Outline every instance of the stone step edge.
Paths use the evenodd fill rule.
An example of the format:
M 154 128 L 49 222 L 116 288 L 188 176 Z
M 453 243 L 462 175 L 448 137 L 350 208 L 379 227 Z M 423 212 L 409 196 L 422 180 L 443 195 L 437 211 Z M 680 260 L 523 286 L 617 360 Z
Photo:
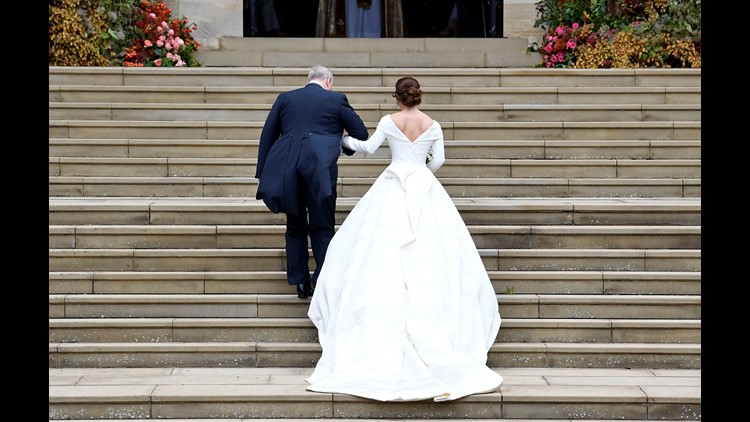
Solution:
M 48 271 L 48 294 L 80 295 L 97 294 L 249 294 L 289 294 L 285 271 L 67 271 Z M 605 295 L 648 295 L 652 294 L 665 295 L 701 294 L 702 276 L 700 271 L 691 272 L 639 271 L 626 272 L 622 271 L 505 271 L 491 270 L 486 273 L 499 294 L 546 294 L 551 295 L 574 294 Z
M 167 138 L 163 139 L 155 138 L 150 139 L 144 138 L 125 138 L 121 139 L 111 138 L 51 138 L 49 140 L 49 145 L 56 146 L 74 145 L 127 146 L 207 146 L 247 146 L 258 147 L 259 139 L 187 139 Z M 673 145 L 677 146 L 694 145 L 700 145 L 702 141 L 698 139 L 652 140 L 609 140 L 605 139 L 597 140 L 582 139 L 584 140 L 444 140 L 445 145 L 454 147 L 467 146 L 543 146 L 547 145 L 556 146 L 576 145 L 589 146 L 594 145 L 603 147 L 610 146 L 651 145 L 666 146 Z M 357 158 L 355 155 L 346 158 Z M 384 148 L 389 147 L 384 144 Z
M 539 86 L 450 86 L 422 85 L 425 94 L 519 94 L 531 94 L 535 95 L 544 94 L 677 94 L 682 93 L 701 94 L 703 89 L 699 86 L 560 86 L 555 85 Z M 103 91 L 110 93 L 127 93 L 137 92 L 181 94 L 188 93 L 223 94 L 232 94 L 263 93 L 278 94 L 293 89 L 299 88 L 299 85 L 250 86 L 242 85 L 211 85 L 209 80 L 207 84 L 196 86 L 174 85 L 118 85 L 96 84 L 89 85 L 73 84 L 48 84 L 48 92 Z M 392 86 L 337 85 L 336 91 L 353 94 L 369 93 L 376 94 L 390 94 L 394 91 Z
M 547 69 L 525 68 L 480 68 L 468 67 L 444 68 L 400 67 L 379 68 L 341 67 L 330 66 L 329 69 L 336 75 L 364 74 L 369 75 L 403 76 L 404 72 L 411 72 L 418 71 L 422 74 L 433 74 L 453 76 L 468 74 L 508 76 L 529 76 L 558 77 L 563 76 L 610 77 L 626 76 L 630 77 L 641 76 L 661 76 L 665 77 L 682 76 L 701 76 L 702 68 L 679 68 L 585 69 L 561 68 Z M 310 68 L 306 66 L 276 67 L 198 67 L 176 68 L 138 67 L 92 67 L 48 66 L 48 75 L 80 74 L 89 76 L 134 74 L 155 75 L 216 75 L 297 75 L 306 76 Z
M 474 178 L 470 177 L 442 177 L 437 178 L 445 185 L 496 185 L 500 184 L 531 185 L 617 185 L 633 186 L 644 185 L 700 185 L 702 178 L 558 178 L 536 177 L 511 178 L 493 177 Z M 196 184 L 257 184 L 258 180 L 253 177 L 213 176 L 49 176 L 50 183 L 128 184 Z M 339 177 L 338 184 L 360 184 L 371 185 L 377 177 Z
M 443 165 L 458 165 L 463 166 L 475 164 L 480 165 L 518 165 L 551 167 L 556 166 L 605 166 L 614 164 L 618 166 L 642 166 L 655 167 L 678 166 L 693 166 L 702 164 L 702 158 L 686 159 L 650 159 L 630 158 L 626 159 L 616 158 L 603 158 L 599 159 L 585 158 L 560 158 L 542 159 L 512 158 L 452 158 Z M 200 158 L 184 157 L 175 158 L 169 157 L 117 157 L 95 156 L 78 157 L 62 156 L 48 156 L 49 163 L 70 164 L 100 164 L 104 165 L 115 164 L 132 165 L 145 164 L 162 165 L 173 164 L 214 165 L 239 165 L 250 166 L 257 163 L 257 158 L 199 157 Z M 341 159 L 337 165 L 360 165 L 366 163 L 377 165 L 386 165 L 392 162 L 390 158 L 369 158 L 363 159 Z
M 424 111 L 453 111 L 457 112 L 468 111 L 537 111 L 541 112 L 560 111 L 603 111 L 607 110 L 630 111 L 701 110 L 701 103 L 658 104 L 618 103 L 572 104 L 541 104 L 511 103 L 489 104 L 471 104 L 460 103 L 456 104 L 430 104 L 419 107 Z M 49 101 L 48 108 L 52 110 L 61 109 L 112 109 L 177 110 L 258 110 L 269 111 L 272 105 L 265 103 L 209 103 L 187 102 L 172 103 L 166 102 L 159 103 L 111 102 L 91 102 Z M 356 110 L 381 110 L 389 113 L 393 111 L 393 106 L 389 104 L 375 103 L 351 103 Z
M 230 234 L 261 235 L 285 233 L 286 229 L 285 223 L 281 222 L 277 224 L 48 224 L 48 235 L 149 235 L 154 236 L 163 235 L 213 235 Z M 671 225 L 667 224 L 651 225 L 631 225 L 547 224 L 540 225 L 520 224 L 467 224 L 470 232 L 476 234 L 555 235 L 602 235 L 606 234 L 627 236 L 634 235 L 701 235 L 702 225 Z
M 135 352 L 149 353 L 172 352 L 217 352 L 221 351 L 252 352 L 256 351 L 269 352 L 297 352 L 301 353 L 316 352 L 321 352 L 321 346 L 317 343 L 285 342 L 265 342 L 249 341 L 245 342 L 121 342 L 104 343 L 84 342 L 69 343 L 61 342 L 49 342 L 49 353 L 112 353 Z M 679 353 L 686 354 L 701 354 L 701 344 L 697 343 L 575 343 L 553 342 L 515 342 L 499 343 L 495 342 L 490 348 L 490 353 L 519 351 L 538 352 L 599 353 L 603 354 L 628 352 L 633 353 L 667 354 Z
M 305 317 L 247 317 L 181 318 L 169 317 L 155 318 L 151 317 L 127 318 L 48 318 L 48 329 L 69 328 L 83 328 L 92 327 L 100 329 L 129 327 L 134 328 L 186 328 L 190 327 L 207 328 L 247 327 L 254 328 L 289 328 L 314 329 L 313 325 L 309 318 Z M 625 329 L 629 328 L 650 329 L 700 329 L 702 325 L 702 319 L 654 319 L 584 318 L 580 319 L 560 318 L 503 318 L 501 329 L 506 328 L 528 328 L 535 327 L 552 329 L 563 328 L 585 329 Z
M 260 418 L 244 419 L 246 418 L 238 419 L 233 418 L 229 419 L 223 418 L 219 419 L 211 418 L 203 418 L 199 419 L 169 419 L 169 422 L 280 422 L 280 419 L 266 419 Z M 383 419 L 345 418 L 320 418 L 310 419 L 292 418 L 285 420 L 291 422 L 383 422 Z M 654 422 L 644 419 L 598 419 L 590 422 Z M 575 422 L 574 420 L 568 419 L 523 419 L 523 422 Z M 112 419 L 66 419 L 67 422 L 112 422 Z M 164 419 L 134 419 L 128 418 L 128 422 L 153 422 L 157 421 L 164 422 Z M 408 421 L 413 422 L 435 422 L 435 419 L 427 419 L 409 418 Z M 487 419 L 460 418 L 464 422 L 486 422 Z
M 701 211 L 702 201 L 701 197 L 667 198 L 616 198 L 596 197 L 550 198 L 528 197 L 494 198 L 478 197 L 474 198 L 451 198 L 458 209 L 475 210 L 492 209 L 570 211 L 630 211 L 637 212 L 667 210 Z M 227 208 L 236 208 L 243 211 L 257 211 L 268 212 L 264 203 L 260 200 L 250 197 L 122 197 L 108 198 L 84 197 L 49 197 L 48 204 L 50 210 L 87 210 L 91 209 L 134 210 L 213 210 L 220 211 Z M 350 207 L 359 201 L 361 197 L 346 197 L 337 199 L 337 206 Z
M 82 248 L 78 249 L 70 248 L 49 248 L 49 256 L 92 256 L 101 255 L 114 257 L 119 256 L 137 257 L 142 256 L 178 256 L 187 258 L 191 256 L 283 256 L 284 248 L 177 248 L 150 249 L 130 248 Z M 642 249 L 630 248 L 608 249 L 584 248 L 551 249 L 547 248 L 531 249 L 505 248 L 478 248 L 479 254 L 485 257 L 532 256 L 567 257 L 593 256 L 604 257 L 671 257 L 686 256 L 699 258 L 701 254 L 701 249 Z
M 286 304 L 297 305 L 301 302 L 293 294 L 214 294 L 206 293 L 204 294 L 53 294 L 48 295 L 49 304 L 61 304 L 68 305 L 85 304 L 89 305 L 104 304 L 116 304 L 120 305 L 135 304 L 146 304 L 153 305 L 172 304 L 189 306 L 199 304 L 244 304 L 248 305 L 259 304 Z M 497 300 L 500 305 L 522 304 L 527 305 L 647 305 L 655 306 L 701 305 L 701 295 L 601 295 L 559 294 L 526 294 L 520 293 L 508 294 L 496 293 Z
M 461 121 L 446 121 L 440 123 L 442 128 L 447 129 L 459 128 L 466 129 L 543 129 L 605 129 L 609 130 L 618 129 L 700 129 L 702 121 L 681 121 L 677 120 L 655 121 L 600 121 L 565 121 L 501 122 Z M 167 128 L 260 128 L 264 125 L 264 121 L 220 121 L 195 119 L 187 120 L 92 120 L 70 119 L 48 119 L 49 128 L 60 127 L 88 127 Z M 375 127 L 378 122 L 373 120 L 364 122 L 367 127 Z
M 229 279 L 234 280 L 269 280 L 286 279 L 286 273 L 282 271 L 76 271 L 49 271 L 49 279 L 70 279 L 68 278 L 95 280 L 122 280 L 148 278 L 211 280 Z M 516 270 L 512 271 L 490 270 L 487 272 L 490 279 L 503 280 L 547 279 L 561 280 L 584 279 L 594 281 L 618 280 L 627 279 L 637 280 L 644 279 L 661 279 L 668 280 L 683 279 L 697 281 L 701 281 L 701 272 L 657 271 L 589 271 L 577 270 L 563 271 L 559 270 L 539 271 Z

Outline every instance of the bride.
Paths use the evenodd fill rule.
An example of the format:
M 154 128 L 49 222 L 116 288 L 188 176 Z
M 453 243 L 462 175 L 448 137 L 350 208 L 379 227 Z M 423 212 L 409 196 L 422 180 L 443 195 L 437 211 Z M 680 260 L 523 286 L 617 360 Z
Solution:
M 445 161 L 443 135 L 440 124 L 418 109 L 421 99 L 420 85 L 415 78 L 405 77 L 397 80 L 395 96 L 400 111 L 382 117 L 373 135 L 366 142 L 345 136 L 342 145 L 370 155 L 387 139 L 393 160 L 352 210 L 331 241 L 307 314 L 318 330 L 322 355 L 308 382 L 310 391 L 348 394 L 382 401 L 453 400 L 472 394 L 496 391 L 504 379 L 486 365 L 487 352 L 495 340 L 501 323 L 496 296 L 476 247 L 458 211 L 444 188 L 433 174 Z

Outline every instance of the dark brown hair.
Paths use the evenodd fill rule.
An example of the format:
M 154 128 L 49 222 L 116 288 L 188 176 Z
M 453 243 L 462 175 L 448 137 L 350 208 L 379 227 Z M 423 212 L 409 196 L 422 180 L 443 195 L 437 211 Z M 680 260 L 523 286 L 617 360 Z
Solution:
M 408 107 L 418 106 L 421 102 L 422 98 L 422 93 L 419 82 L 414 77 L 402 77 L 397 81 L 395 86 L 396 90 L 394 96 L 399 99 L 402 103 Z

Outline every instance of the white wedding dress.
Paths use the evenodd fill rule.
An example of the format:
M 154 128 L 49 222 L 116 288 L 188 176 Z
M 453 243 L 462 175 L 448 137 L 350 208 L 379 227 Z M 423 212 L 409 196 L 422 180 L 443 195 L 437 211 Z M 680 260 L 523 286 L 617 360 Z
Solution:
M 495 340 L 501 323 L 496 296 L 482 261 L 465 224 L 448 194 L 433 174 L 445 161 L 442 129 L 437 121 L 412 143 L 394 124 L 389 114 L 380 120 L 374 134 L 365 142 L 345 137 L 341 143 L 356 151 L 371 154 L 387 139 L 393 160 L 349 214 L 330 243 L 307 314 L 318 329 L 322 355 L 313 373 L 307 380 L 311 391 L 348 394 L 382 401 L 453 400 L 472 394 L 496 391 L 504 379 L 486 365 L 488 350 Z M 430 147 L 433 153 L 431 163 L 424 165 Z

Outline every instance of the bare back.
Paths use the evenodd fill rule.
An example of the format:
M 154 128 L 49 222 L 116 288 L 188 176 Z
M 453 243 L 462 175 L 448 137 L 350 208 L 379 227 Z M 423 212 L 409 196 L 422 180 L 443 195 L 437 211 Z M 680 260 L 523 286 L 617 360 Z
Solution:
M 412 142 L 416 140 L 420 135 L 430 128 L 433 123 L 433 119 L 415 107 L 410 108 L 405 108 L 404 110 L 391 114 L 391 118 L 400 131 Z

